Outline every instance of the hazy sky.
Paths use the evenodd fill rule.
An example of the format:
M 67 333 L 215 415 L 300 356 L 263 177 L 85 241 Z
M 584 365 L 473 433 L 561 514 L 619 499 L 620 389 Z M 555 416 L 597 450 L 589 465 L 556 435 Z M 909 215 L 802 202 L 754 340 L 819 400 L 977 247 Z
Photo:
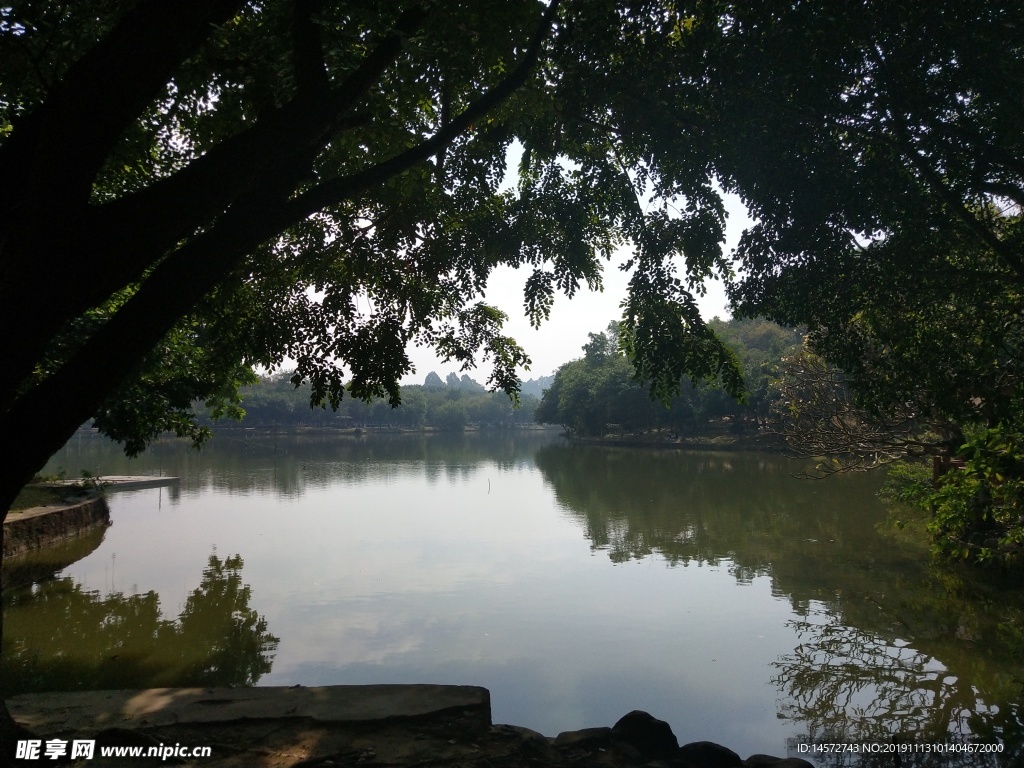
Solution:
M 533 362 L 530 370 L 520 373 L 524 380 L 553 373 L 558 366 L 582 355 L 581 347 L 587 342 L 587 333 L 604 330 L 609 321 L 621 318 L 620 303 L 625 296 L 629 275 L 620 271 L 617 265 L 625 259 L 625 253 L 622 258 L 605 264 L 603 292 L 597 293 L 582 289 L 571 299 L 556 295 L 550 318 L 538 329 L 531 328 L 524 314 L 522 289 L 529 271 L 501 268 L 492 275 L 484 300 L 504 311 L 510 317 L 505 327 L 507 334 L 513 336 L 526 350 Z M 450 371 L 458 371 L 458 364 L 441 362 L 430 350 L 413 348 L 409 351 L 417 371 L 403 380 L 404 384 L 421 384 L 428 373 L 435 370 L 443 379 Z M 749 220 L 746 210 L 737 197 L 727 196 L 728 221 L 726 251 L 731 251 Z M 706 320 L 716 316 L 728 317 L 723 286 L 714 284 L 708 286 L 707 296 L 696 298 Z M 471 377 L 484 384 L 490 371 L 486 363 L 479 362 L 478 368 L 467 372 Z

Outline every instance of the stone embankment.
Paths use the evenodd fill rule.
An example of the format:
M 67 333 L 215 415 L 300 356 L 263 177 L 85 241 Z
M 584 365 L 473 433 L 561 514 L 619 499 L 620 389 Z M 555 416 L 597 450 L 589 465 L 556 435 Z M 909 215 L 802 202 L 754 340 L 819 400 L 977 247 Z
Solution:
M 110 513 L 102 489 L 123 490 L 155 487 L 178 483 L 178 477 L 125 476 L 117 475 L 92 478 L 92 487 L 84 490 L 80 482 L 68 481 L 47 486 L 58 490 L 64 497 L 62 502 L 10 512 L 4 521 L 3 554 L 4 559 L 40 550 L 97 529 L 110 525 Z
M 108 528 L 104 525 L 99 525 L 74 537 L 48 545 L 39 549 L 4 558 L 0 564 L 0 579 L 5 589 L 29 585 L 34 583 L 53 578 L 57 573 L 94 552 L 102 543 Z
M 37 550 L 110 524 L 110 513 L 105 499 L 100 492 L 93 492 L 82 498 L 73 499 L 61 504 L 38 507 L 8 513 L 4 522 L 3 555 L 5 559 Z
M 228 689 L 219 688 L 31 694 L 10 698 L 7 705 L 17 721 L 37 739 L 94 740 L 97 748 L 89 767 L 139 765 L 194 765 L 206 768 L 306 768 L 336 766 L 407 768 L 510 768 L 522 766 L 576 768 L 814 768 L 803 759 L 754 755 L 744 759 L 728 748 L 705 741 L 680 746 L 669 725 L 644 712 L 632 711 L 611 727 L 590 728 L 547 737 L 523 727 L 491 724 L 490 692 L 480 687 L 428 685 L 370 685 L 352 686 Z M 103 757 L 100 747 L 154 748 L 154 758 Z M 176 746 L 178 755 L 191 755 L 181 748 L 210 747 L 213 753 L 206 757 L 165 757 L 169 746 Z

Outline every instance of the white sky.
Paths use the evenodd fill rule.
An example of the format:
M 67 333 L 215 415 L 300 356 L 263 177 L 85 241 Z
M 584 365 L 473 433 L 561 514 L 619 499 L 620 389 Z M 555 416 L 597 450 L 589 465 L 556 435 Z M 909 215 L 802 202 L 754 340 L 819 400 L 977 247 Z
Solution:
M 505 312 L 510 317 L 505 326 L 505 333 L 513 337 L 523 346 L 533 362 L 530 370 L 519 372 L 524 381 L 553 373 L 562 364 L 582 356 L 582 346 L 588 341 L 588 333 L 602 331 L 610 321 L 621 318 L 620 302 L 625 298 L 629 275 L 618 270 L 618 264 L 626 258 L 617 259 L 605 264 L 603 293 L 591 292 L 584 287 L 571 299 L 556 295 L 550 318 L 538 329 L 532 328 L 523 313 L 523 285 L 530 272 L 526 269 L 516 270 L 504 267 L 497 270 L 491 276 L 484 300 Z M 443 378 L 452 370 L 461 373 L 457 363 L 440 361 L 431 350 L 412 347 L 409 352 L 417 371 L 403 379 L 402 384 L 422 384 L 427 374 L 434 370 Z M 737 196 L 725 196 L 728 215 L 725 252 L 734 248 L 742 231 L 751 223 L 746 210 Z M 722 284 L 709 284 L 706 296 L 696 299 L 705 320 L 717 316 L 727 319 L 726 299 Z M 470 377 L 482 383 L 486 381 L 490 370 L 487 363 L 478 360 L 478 367 L 467 372 Z

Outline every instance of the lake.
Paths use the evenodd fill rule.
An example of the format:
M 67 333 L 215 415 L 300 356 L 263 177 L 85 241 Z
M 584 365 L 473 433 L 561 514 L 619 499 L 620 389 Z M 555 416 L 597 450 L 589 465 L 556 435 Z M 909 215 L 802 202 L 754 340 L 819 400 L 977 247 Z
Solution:
M 47 472 L 180 476 L 179 485 L 109 494 L 113 526 L 69 545 L 68 567 L 5 593 L 4 678 L 15 691 L 172 685 L 316 685 L 372 683 L 468 683 L 491 689 L 494 721 L 524 725 L 546 734 L 612 723 L 634 708 L 668 721 L 681 742 L 712 739 L 740 753 L 786 754 L 794 739 L 871 741 L 911 732 L 932 741 L 967 734 L 1022 754 L 1023 607 L 1017 584 L 931 563 L 922 542 L 892 526 L 873 474 L 798 481 L 799 465 L 779 455 L 614 448 L 568 444 L 549 431 L 446 435 L 295 435 L 240 431 L 220 434 L 200 453 L 181 441 L 162 441 L 131 462 L 107 441 L 78 435 L 52 460 Z

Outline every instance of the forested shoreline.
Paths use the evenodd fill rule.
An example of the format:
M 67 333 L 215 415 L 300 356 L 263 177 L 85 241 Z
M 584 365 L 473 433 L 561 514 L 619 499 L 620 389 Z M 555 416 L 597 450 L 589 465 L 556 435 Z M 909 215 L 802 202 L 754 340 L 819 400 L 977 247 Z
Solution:
M 736 434 L 756 432 L 770 427 L 773 407 L 779 402 L 786 360 L 802 350 L 803 332 L 762 320 L 723 320 L 715 318 L 708 324 L 731 350 L 743 376 L 747 396 L 740 401 L 732 397 L 716 382 L 683 381 L 675 395 L 667 399 L 653 399 L 648 385 L 636 377 L 621 344 L 621 326 L 614 321 L 602 332 L 590 334 L 590 342 L 583 347 L 583 356 L 561 366 L 540 402 L 536 416 L 538 422 L 561 424 L 573 437 L 588 438 L 666 432 L 674 438 L 719 434 L 725 431 Z
M 351 397 L 340 400 L 337 408 L 311 405 L 309 384 L 294 385 L 291 372 L 272 374 L 241 390 L 244 428 L 380 428 L 456 430 L 468 428 L 520 428 L 536 424 L 559 425 L 572 437 L 586 439 L 607 437 L 621 442 L 623 437 L 661 433 L 673 439 L 714 435 L 750 433 L 769 428 L 781 390 L 779 386 L 786 359 L 802 350 L 802 333 L 764 320 L 714 320 L 709 325 L 728 343 L 741 368 L 748 395 L 742 403 L 731 397 L 716 383 L 685 382 L 679 394 L 666 403 L 652 399 L 647 385 L 638 378 L 618 346 L 618 324 L 613 322 L 602 332 L 590 334 L 581 358 L 563 363 L 555 374 L 525 381 L 516 404 L 503 392 L 492 392 L 466 374 L 449 373 L 445 379 L 431 371 L 420 385 L 403 385 L 400 404 L 394 407 L 383 397 L 368 402 Z M 208 423 L 219 428 L 235 426 L 228 420 Z
M 427 376 L 423 385 L 406 385 L 401 387 L 401 404 L 395 408 L 384 398 L 366 401 L 350 397 L 344 398 L 336 409 L 326 406 L 311 406 L 310 385 L 295 386 L 288 372 L 263 377 L 256 383 L 241 390 L 243 415 L 240 426 L 247 428 L 286 428 L 363 429 L 383 428 L 416 430 L 428 428 L 455 432 L 467 428 L 499 429 L 532 426 L 539 399 L 527 382 L 517 407 L 504 392 L 492 392 L 466 375 L 450 374 L 444 381 L 434 372 Z M 210 425 L 219 428 L 237 426 L 235 422 L 219 421 Z

